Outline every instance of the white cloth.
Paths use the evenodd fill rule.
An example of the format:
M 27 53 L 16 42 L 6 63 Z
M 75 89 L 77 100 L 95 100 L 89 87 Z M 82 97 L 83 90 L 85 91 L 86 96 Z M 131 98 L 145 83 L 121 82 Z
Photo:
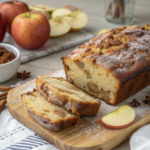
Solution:
M 29 129 L 12 117 L 6 105 L 4 109 L 0 112 L 0 150 L 32 150 L 59 150 L 55 146 L 45 140 L 41 137 L 36 134 L 36 133 Z M 23 83 L 22 81 L 18 83 L 14 86 L 17 86 Z
M 130 144 L 131 150 L 150 150 L 150 124 L 149 124 L 147 125 L 146 125 L 142 127 L 139 129 L 134 133 L 133 134 L 130 139 Z

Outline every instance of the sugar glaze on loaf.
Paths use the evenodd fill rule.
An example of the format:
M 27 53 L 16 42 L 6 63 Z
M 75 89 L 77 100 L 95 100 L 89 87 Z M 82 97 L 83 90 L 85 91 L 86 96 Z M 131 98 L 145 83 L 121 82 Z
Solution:
M 115 105 L 120 102 L 139 91 L 150 84 L 150 73 L 149 69 L 150 63 L 150 25 L 146 25 L 141 27 L 134 25 L 126 27 L 125 26 L 114 29 L 101 35 L 95 37 L 89 41 L 83 44 L 73 51 L 63 59 L 63 62 L 67 80 L 76 86 L 92 95 L 93 95 L 103 100 L 112 105 Z

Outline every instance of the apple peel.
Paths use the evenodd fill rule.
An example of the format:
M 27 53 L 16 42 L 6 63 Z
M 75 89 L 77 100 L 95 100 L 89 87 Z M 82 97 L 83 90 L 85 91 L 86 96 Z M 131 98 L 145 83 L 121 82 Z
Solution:
M 124 105 L 122 106 L 110 113 L 102 117 L 99 121 L 100 124 L 107 128 L 112 129 L 121 129 L 126 127 L 133 123 L 133 122 L 135 118 L 135 112 L 133 108 L 127 105 Z

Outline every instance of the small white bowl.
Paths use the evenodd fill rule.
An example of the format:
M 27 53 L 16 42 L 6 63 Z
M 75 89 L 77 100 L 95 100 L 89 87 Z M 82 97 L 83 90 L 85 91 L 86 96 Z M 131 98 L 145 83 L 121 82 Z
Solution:
M 15 59 L 7 63 L 1 64 L 0 65 L 0 83 L 4 82 L 8 80 L 14 76 L 18 70 L 20 63 L 20 58 L 21 54 L 20 56 L 20 51 L 15 47 L 11 45 L 3 43 L 0 43 L 0 46 L 4 47 L 5 49 L 12 52 L 16 57 Z

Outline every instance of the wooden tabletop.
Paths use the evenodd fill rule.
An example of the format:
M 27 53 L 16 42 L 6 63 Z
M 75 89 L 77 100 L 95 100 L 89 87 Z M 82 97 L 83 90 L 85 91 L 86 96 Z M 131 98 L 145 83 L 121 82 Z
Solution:
M 55 8 L 58 8 L 63 7 L 67 5 L 72 5 L 77 7 L 81 7 L 83 11 L 87 13 L 89 17 L 89 21 L 87 25 L 84 29 L 86 31 L 93 34 L 95 36 L 96 36 L 99 30 L 105 28 L 113 28 L 118 27 L 121 25 L 112 24 L 106 21 L 104 17 L 105 9 L 104 4 L 105 6 L 105 1 L 103 0 L 41 0 L 22 0 L 25 2 L 29 5 L 31 4 L 40 3 L 51 6 Z M 31 78 L 26 79 L 25 81 L 27 81 L 31 80 L 35 78 L 39 75 L 43 75 L 63 67 L 62 63 L 60 58 L 70 53 L 74 48 L 69 48 L 71 49 L 66 49 L 65 51 L 59 52 L 45 57 L 20 65 L 19 70 L 20 71 L 26 70 L 31 72 Z M 135 11 L 134 23 L 132 24 L 143 25 L 144 25 L 148 23 L 150 24 L 150 11 L 149 7 L 150 5 L 150 1 L 148 0 L 136 0 L 135 9 L 134 13 Z M 129 142 L 127 139 L 127 141 L 121 144 L 112 150 L 130 150 Z M 15 84 L 21 80 L 14 77 L 8 81 L 4 83 L 1 83 L 0 85 L 11 86 L 9 85 Z M 0 3 L 4 1 L 5 0 L 0 0 Z

